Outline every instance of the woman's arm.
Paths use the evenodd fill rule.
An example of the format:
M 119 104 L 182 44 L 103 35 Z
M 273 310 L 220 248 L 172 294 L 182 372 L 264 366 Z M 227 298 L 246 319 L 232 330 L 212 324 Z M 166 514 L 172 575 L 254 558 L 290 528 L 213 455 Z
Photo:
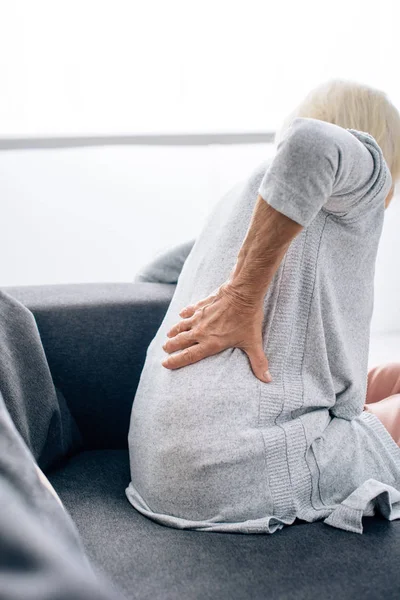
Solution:
M 262 381 L 268 382 L 268 361 L 263 350 L 262 330 L 263 314 L 263 299 L 270 283 L 291 241 L 302 229 L 310 224 L 322 208 L 339 218 L 360 216 L 369 202 L 384 202 L 384 194 L 391 186 L 391 176 L 379 147 L 370 136 L 364 144 L 353 134 L 337 125 L 309 118 L 296 118 L 278 146 L 276 154 L 261 183 L 256 204 L 248 231 L 238 255 L 237 262 L 228 280 L 209 297 L 182 310 L 179 315 L 184 318 L 167 333 L 169 339 L 162 348 L 167 352 L 175 354 L 163 361 L 163 367 L 174 369 L 191 364 L 230 347 L 239 347 L 248 355 L 254 375 Z
M 238 302 L 240 301 L 253 304 L 262 302 L 269 285 L 293 238 L 302 230 L 303 226 L 276 210 L 258 194 L 251 222 L 237 258 L 237 262 L 231 277 L 230 287 L 232 295 L 236 296 Z

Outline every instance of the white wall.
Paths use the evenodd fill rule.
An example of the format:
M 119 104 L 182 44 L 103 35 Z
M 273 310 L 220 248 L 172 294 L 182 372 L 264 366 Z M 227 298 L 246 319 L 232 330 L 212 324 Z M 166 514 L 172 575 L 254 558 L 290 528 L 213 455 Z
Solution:
M 273 131 L 313 87 L 333 77 L 348 78 L 384 89 L 396 105 L 400 106 L 400 80 L 398 76 L 398 28 L 400 9 L 398 0 L 336 0 L 328 5 L 320 0 L 281 0 L 277 2 L 261 0 L 203 0 L 196 2 L 185 0 L 9 0 L 0 2 L 0 134 L 30 136 L 71 134 L 204 132 L 241 131 Z
M 176 244 L 196 237 L 211 207 L 230 186 L 246 176 L 263 160 L 273 153 L 273 145 L 255 144 L 248 145 L 189 147 L 107 147 L 47 150 L 0 151 L 0 192 L 2 213 L 0 286 L 54 283 L 114 281 L 131 281 L 136 271 L 156 254 Z M 400 254 L 400 198 L 396 196 L 387 212 L 377 261 L 374 314 L 372 327 L 374 332 L 400 330 L 400 270 L 397 265 Z
M 9 259 L 3 262 L 0 277 L 2 285 L 110 281 L 130 281 L 139 267 L 153 257 L 155 253 L 181 242 L 196 237 L 209 210 L 227 188 L 249 172 L 270 152 L 270 148 L 260 145 L 242 147 L 110 147 L 50 150 L 10 151 L 0 152 L 0 193 L 3 200 L 3 231 L 0 237 L 0 252 Z

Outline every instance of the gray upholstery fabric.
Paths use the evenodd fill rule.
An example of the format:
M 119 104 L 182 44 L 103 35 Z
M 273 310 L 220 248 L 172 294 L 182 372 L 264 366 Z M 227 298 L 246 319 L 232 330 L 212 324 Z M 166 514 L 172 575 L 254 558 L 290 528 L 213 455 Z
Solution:
M 0 392 L 3 396 L 6 408 L 17 430 L 40 467 L 45 469 L 61 458 L 80 447 L 81 441 L 79 432 L 61 392 L 55 389 L 48 363 L 44 352 L 39 332 L 33 314 L 17 300 L 0 290 Z
M 74 519 L 92 562 L 106 572 L 128 598 L 155 600 L 175 600 L 181 598 L 188 600 L 248 600 L 280 599 L 289 600 L 356 600 L 393 600 L 400 597 L 400 521 L 388 522 L 378 517 L 364 518 L 364 536 L 334 529 L 320 522 L 310 524 L 298 521 L 274 535 L 218 533 L 180 530 L 155 523 L 135 510 L 127 501 L 124 490 L 130 478 L 128 453 L 122 450 L 85 452 L 69 460 L 65 467 L 50 474 L 49 478 Z
M 142 283 L 107 284 L 88 284 L 10 287 L 3 289 L 30 309 L 34 313 L 55 385 L 61 390 L 77 423 L 87 448 L 127 448 L 127 437 L 132 403 L 145 358 L 147 347 L 157 331 L 175 289 L 175 285 Z

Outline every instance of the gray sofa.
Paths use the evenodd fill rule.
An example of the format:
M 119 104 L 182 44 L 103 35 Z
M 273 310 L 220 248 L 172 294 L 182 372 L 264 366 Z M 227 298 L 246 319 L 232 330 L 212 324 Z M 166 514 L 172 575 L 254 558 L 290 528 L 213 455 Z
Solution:
M 115 583 L 128 598 L 174 600 L 302 599 L 306 600 L 353 599 L 387 600 L 400 598 L 400 521 L 389 522 L 380 517 L 364 517 L 364 535 L 334 529 L 320 522 L 310 524 L 300 521 L 272 535 L 215 533 L 173 529 L 156 523 L 137 512 L 127 501 L 124 491 L 130 480 L 127 438 L 131 408 L 147 349 L 162 320 L 175 289 L 175 285 L 151 283 L 121 284 L 84 284 L 4 288 L 34 313 L 55 384 L 62 390 L 83 436 L 84 444 L 79 453 L 63 461 L 47 475 L 76 523 L 92 563 Z

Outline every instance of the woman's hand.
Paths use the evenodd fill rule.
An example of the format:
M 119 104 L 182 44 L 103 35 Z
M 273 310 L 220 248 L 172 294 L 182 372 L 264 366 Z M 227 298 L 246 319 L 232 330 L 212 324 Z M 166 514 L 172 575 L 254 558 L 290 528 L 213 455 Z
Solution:
M 188 365 L 232 347 L 240 348 L 247 354 L 254 374 L 260 381 L 268 382 L 272 380 L 268 370 L 268 361 L 264 353 L 262 335 L 264 297 L 272 279 L 291 241 L 304 227 L 276 210 L 258 195 L 250 224 L 237 258 L 235 266 L 228 280 L 206 299 L 184 309 L 179 314 L 184 318 L 167 333 L 169 339 L 162 348 L 168 353 L 177 353 L 162 362 L 164 368 L 175 369 Z
M 272 379 L 268 369 L 268 361 L 263 351 L 262 328 L 264 315 L 262 301 L 250 303 L 240 295 L 231 283 L 227 282 L 221 286 L 212 294 L 205 299 L 183 309 L 179 314 L 183 319 L 169 330 L 167 335 L 170 339 L 162 346 L 167 353 L 176 353 L 163 361 L 162 365 L 169 369 L 176 369 L 199 361 L 204 358 L 218 353 L 228 348 L 236 347 L 244 351 L 248 356 L 254 375 L 263 382 L 270 382 Z

